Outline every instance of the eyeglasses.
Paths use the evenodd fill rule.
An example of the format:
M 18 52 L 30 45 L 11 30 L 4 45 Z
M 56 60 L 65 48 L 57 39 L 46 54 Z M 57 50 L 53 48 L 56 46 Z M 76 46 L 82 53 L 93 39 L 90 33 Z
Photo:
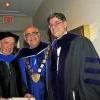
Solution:
M 24 33 L 24 35 L 26 38 L 30 36 L 36 36 L 40 33 L 38 32 L 33 32 L 29 33 Z

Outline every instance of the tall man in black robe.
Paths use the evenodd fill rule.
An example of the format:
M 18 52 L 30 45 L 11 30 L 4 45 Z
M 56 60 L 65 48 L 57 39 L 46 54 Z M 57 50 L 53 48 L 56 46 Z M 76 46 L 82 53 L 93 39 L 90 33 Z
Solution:
M 51 100 L 100 100 L 100 60 L 96 51 L 91 42 L 87 38 L 71 33 L 67 32 L 67 24 L 66 17 L 61 13 L 54 13 L 48 17 L 48 25 L 52 35 L 56 38 L 52 43 L 51 62 L 51 64 L 48 69 L 48 90 Z

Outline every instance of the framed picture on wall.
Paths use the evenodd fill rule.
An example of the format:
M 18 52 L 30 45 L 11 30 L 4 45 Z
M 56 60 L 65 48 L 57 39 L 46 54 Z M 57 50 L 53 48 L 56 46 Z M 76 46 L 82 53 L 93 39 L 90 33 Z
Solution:
M 84 36 L 88 38 L 90 38 L 90 25 L 83 25 L 81 26 L 80 26 L 76 28 L 69 31 L 70 32 L 72 32 L 79 35 Z

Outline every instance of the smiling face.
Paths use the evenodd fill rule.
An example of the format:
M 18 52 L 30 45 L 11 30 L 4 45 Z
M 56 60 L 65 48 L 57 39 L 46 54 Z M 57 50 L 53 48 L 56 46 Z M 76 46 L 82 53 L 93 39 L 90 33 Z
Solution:
M 12 53 L 15 45 L 15 39 L 12 37 L 7 37 L 1 40 L 0 41 L 0 52 L 4 54 L 4 55 L 8 55 Z
M 52 35 L 57 38 L 61 37 L 64 33 L 65 31 L 66 33 L 67 27 L 67 22 L 65 21 L 63 21 L 57 18 L 58 17 L 54 17 L 50 19 L 49 22 L 49 28 L 51 32 Z
M 28 44 L 29 44 L 30 48 L 34 48 L 38 46 L 40 42 L 40 35 L 39 31 L 36 27 L 32 26 L 27 28 L 26 27 L 24 34 L 25 39 Z

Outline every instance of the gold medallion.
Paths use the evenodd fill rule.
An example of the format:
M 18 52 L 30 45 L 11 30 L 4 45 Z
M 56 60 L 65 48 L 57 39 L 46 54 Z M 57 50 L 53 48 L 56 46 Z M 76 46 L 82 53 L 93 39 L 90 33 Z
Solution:
M 40 80 L 40 74 L 36 73 L 35 73 L 31 75 L 33 81 L 36 83 Z

